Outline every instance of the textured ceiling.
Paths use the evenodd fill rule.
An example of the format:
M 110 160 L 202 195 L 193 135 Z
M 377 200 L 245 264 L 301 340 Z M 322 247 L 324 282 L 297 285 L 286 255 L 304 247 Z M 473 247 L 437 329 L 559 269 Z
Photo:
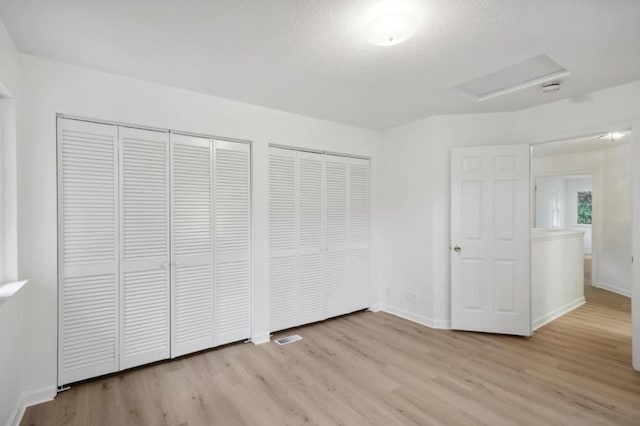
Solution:
M 21 52 L 268 107 L 380 130 L 435 114 L 512 111 L 640 79 L 640 0 L 396 0 L 412 8 L 422 21 L 415 38 L 394 47 L 373 46 L 366 42 L 361 28 L 380 1 L 346 0 L 186 0 L 0 0 L 0 15 Z M 535 87 L 480 103 L 455 91 L 454 86 L 544 53 L 571 72 L 558 93 L 542 94 Z

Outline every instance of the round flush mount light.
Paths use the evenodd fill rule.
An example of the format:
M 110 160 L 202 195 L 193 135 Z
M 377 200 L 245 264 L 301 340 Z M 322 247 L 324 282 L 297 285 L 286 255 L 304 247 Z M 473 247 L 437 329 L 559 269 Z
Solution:
M 380 46 L 390 46 L 395 45 L 407 40 L 413 36 L 417 30 L 418 25 L 418 21 L 416 17 L 408 13 L 397 12 L 382 15 L 377 17 L 370 21 L 366 27 L 366 39 L 372 44 Z

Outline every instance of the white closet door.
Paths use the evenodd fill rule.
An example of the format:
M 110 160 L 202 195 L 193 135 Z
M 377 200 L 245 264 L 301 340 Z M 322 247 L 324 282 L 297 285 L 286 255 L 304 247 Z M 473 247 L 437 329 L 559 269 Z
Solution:
M 170 230 L 169 209 L 169 133 L 119 127 L 120 149 L 120 226 L 121 242 L 120 259 L 121 343 L 120 368 L 124 369 L 168 358 L 170 354 L 169 253 Z
M 370 215 L 369 202 L 369 160 L 351 158 L 349 162 L 349 266 L 349 311 L 355 311 L 369 307 L 370 301 L 370 275 L 369 255 L 370 251 L 369 232 Z
M 298 207 L 298 324 L 303 324 L 324 319 L 325 310 L 324 271 L 324 226 L 323 191 L 323 154 L 303 152 L 297 152 Z
M 172 336 L 171 355 L 174 357 L 209 348 L 214 346 L 213 315 L 213 253 L 213 182 L 212 167 L 213 163 L 212 140 L 199 137 L 171 134 L 172 240 Z
M 325 256 L 325 283 L 326 317 L 331 317 L 344 314 L 349 311 L 348 294 L 348 206 L 349 202 L 348 181 L 348 158 L 331 155 L 325 155 L 325 245 L 326 249 Z
M 250 235 L 250 145 L 242 143 L 215 141 L 214 191 L 215 195 L 215 294 L 214 298 L 215 344 L 220 345 L 248 338 L 251 334 L 251 312 Z
M 271 147 L 269 151 L 269 304 L 270 330 L 275 331 L 292 327 L 298 325 L 297 247 L 297 238 L 296 227 L 297 223 L 296 198 L 296 161 L 297 151 Z
M 58 384 L 61 385 L 113 372 L 118 370 L 118 274 L 117 243 L 118 239 L 117 156 L 117 127 L 113 126 L 58 118 L 58 166 L 59 192 L 58 196 L 59 246 L 59 309 Z

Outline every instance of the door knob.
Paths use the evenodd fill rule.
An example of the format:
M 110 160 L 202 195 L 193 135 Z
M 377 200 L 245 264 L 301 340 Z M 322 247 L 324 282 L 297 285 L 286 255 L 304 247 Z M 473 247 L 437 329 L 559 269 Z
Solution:
M 453 250 L 458 253 L 461 252 L 462 248 L 460 246 L 456 245 L 454 247 L 453 245 Z
M 161 262 L 161 265 L 162 269 L 167 269 L 169 265 L 169 262 L 168 261 L 165 261 Z

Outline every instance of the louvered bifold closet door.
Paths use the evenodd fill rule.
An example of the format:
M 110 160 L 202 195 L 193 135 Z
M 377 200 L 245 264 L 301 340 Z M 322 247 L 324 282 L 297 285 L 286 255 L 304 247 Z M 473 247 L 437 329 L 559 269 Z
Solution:
M 325 290 L 326 318 L 344 314 L 349 312 L 348 293 L 348 199 L 349 194 L 348 187 L 348 158 L 331 155 L 325 155 Z
M 297 152 L 298 210 L 297 220 L 298 237 L 298 325 L 318 321 L 324 319 L 325 311 L 324 300 L 325 296 L 324 283 L 324 242 L 323 167 L 324 155 L 319 153 Z
M 214 264 L 213 258 L 213 159 L 212 140 L 199 137 L 171 134 L 172 238 L 172 336 L 171 355 L 174 357 L 209 348 L 214 346 L 213 291 Z
M 118 370 L 118 269 L 117 246 L 118 237 L 117 156 L 117 126 L 108 125 L 58 118 L 58 143 L 59 283 L 58 384 L 61 385 L 113 372 Z
M 298 325 L 298 314 L 297 255 L 297 207 L 296 162 L 297 152 L 292 150 L 270 147 L 269 152 L 269 310 L 270 332 L 292 327 Z
M 121 308 L 120 335 L 120 368 L 124 369 L 168 358 L 170 354 L 169 255 L 170 248 L 169 193 L 169 133 L 121 127 L 119 131 L 120 147 L 120 247 L 120 304 Z
M 214 186 L 215 236 L 215 279 L 214 314 L 215 344 L 219 345 L 249 338 L 251 334 L 251 289 L 250 256 L 250 145 L 245 143 L 223 141 L 215 140 Z
M 369 258 L 370 248 L 369 232 L 370 220 L 369 197 L 369 160 L 352 158 L 349 161 L 349 175 L 348 179 L 349 185 L 349 252 L 348 256 L 349 286 L 349 311 L 355 311 L 369 307 L 370 301 L 370 262 Z

